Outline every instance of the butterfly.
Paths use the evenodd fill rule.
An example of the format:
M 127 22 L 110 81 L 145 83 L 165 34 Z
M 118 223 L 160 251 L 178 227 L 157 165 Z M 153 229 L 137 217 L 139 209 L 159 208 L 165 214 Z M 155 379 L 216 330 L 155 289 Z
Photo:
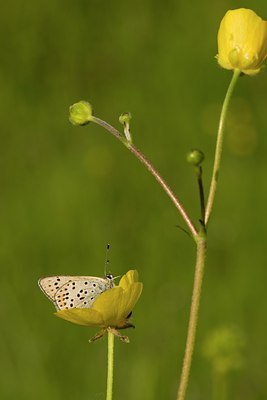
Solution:
M 57 310 L 61 310 L 75 308 L 90 308 L 97 297 L 105 291 L 114 287 L 114 276 L 109 274 L 103 278 L 88 276 L 54 276 L 42 278 L 38 281 L 39 286 L 44 293 L 54 304 Z

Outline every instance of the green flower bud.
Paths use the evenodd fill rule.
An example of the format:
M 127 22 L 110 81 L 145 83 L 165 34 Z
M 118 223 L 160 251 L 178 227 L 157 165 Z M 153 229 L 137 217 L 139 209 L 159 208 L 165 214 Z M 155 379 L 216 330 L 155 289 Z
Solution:
M 119 122 L 123 125 L 127 123 L 129 124 L 130 121 L 132 117 L 130 112 L 126 112 L 122 114 L 121 114 L 119 118 Z
M 92 106 L 87 102 L 82 100 L 76 103 L 75 103 L 69 107 L 69 119 L 72 124 L 82 126 L 88 124 L 91 120 L 92 122 L 92 112 L 93 114 Z
M 200 165 L 203 161 L 205 157 L 204 153 L 201 151 L 197 149 L 192 149 L 190 153 L 188 153 L 186 158 L 188 162 L 194 165 L 195 166 L 200 166 Z

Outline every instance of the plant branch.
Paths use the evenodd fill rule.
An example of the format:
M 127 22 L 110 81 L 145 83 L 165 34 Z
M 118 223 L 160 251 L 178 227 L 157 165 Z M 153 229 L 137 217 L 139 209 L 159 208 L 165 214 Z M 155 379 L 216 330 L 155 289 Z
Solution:
M 206 237 L 205 233 L 200 232 L 198 236 L 197 245 L 197 249 L 195 273 L 190 313 L 187 335 L 186 345 L 184 357 L 182 370 L 180 379 L 180 383 L 177 396 L 177 400 L 183 400 L 185 399 L 188 383 L 192 361 L 192 359 L 195 343 L 196 333 L 199 311 L 201 293 L 204 270 L 206 251 Z
M 186 223 L 194 239 L 196 239 L 197 235 L 197 230 L 187 213 L 184 207 L 168 185 L 159 173 L 146 157 L 131 143 L 117 130 L 115 128 L 104 121 L 96 117 L 92 117 L 92 122 L 94 122 L 101 126 L 107 130 L 119 140 L 132 152 L 154 177 L 169 197 L 173 203 L 180 213 L 182 217 Z
M 108 362 L 107 381 L 107 387 L 106 400 L 112 400 L 113 392 L 113 378 L 114 358 L 114 333 L 113 335 L 112 331 L 108 330 Z
M 235 70 L 228 88 L 226 94 L 223 104 L 220 117 L 218 130 L 216 147 L 215 152 L 215 156 L 213 169 L 210 187 L 207 204 L 205 218 L 205 226 L 208 223 L 213 206 L 216 192 L 217 188 L 218 177 L 220 168 L 222 151 L 223 141 L 225 128 L 225 124 L 227 112 L 229 107 L 229 103 L 233 93 L 234 88 L 239 77 L 241 72 L 241 71 L 237 69 Z
M 204 226 L 205 223 L 205 203 L 204 192 L 202 176 L 202 168 L 201 166 L 197 166 L 196 168 L 196 172 L 198 184 L 200 200 L 201 217 L 201 221 Z

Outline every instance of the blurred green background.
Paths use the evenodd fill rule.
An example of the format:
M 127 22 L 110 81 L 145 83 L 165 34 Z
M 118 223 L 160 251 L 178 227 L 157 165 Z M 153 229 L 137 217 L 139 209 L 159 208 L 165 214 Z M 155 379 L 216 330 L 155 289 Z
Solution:
M 0 197 L 1 325 L 0 347 L 1 353 L 0 398 L 9 400 L 54 399 L 105 400 L 106 368 L 106 339 L 89 345 L 87 340 L 97 331 L 70 324 L 53 316 L 54 308 L 37 287 L 38 277 L 60 274 L 103 276 L 106 244 L 111 243 L 110 268 L 114 275 L 121 275 L 131 268 L 137 268 L 144 283 L 144 292 L 134 312 L 135 330 L 129 330 L 130 346 L 116 341 L 114 400 L 127 399 L 158 400 L 175 399 L 185 343 L 194 268 L 195 251 L 193 243 L 177 226 L 183 223 L 170 201 L 136 159 L 118 142 L 99 127 L 92 124 L 82 128 L 72 126 L 68 120 L 68 106 L 81 98 L 92 102 L 96 115 L 119 128 L 118 117 L 123 111 L 131 111 L 134 142 L 149 158 L 171 185 L 196 222 L 199 217 L 198 193 L 193 170 L 185 161 L 186 152 L 196 146 L 205 152 L 204 181 L 207 192 L 210 176 L 220 107 L 232 73 L 217 67 L 215 58 L 217 29 L 224 14 L 230 8 L 249 7 L 267 20 L 266 1 L 179 1 L 137 0 L 133 2 L 118 0 L 112 2 L 92 0 L 60 1 L 14 1 L 1 4 L 0 25 L 1 61 L 0 65 L 1 139 Z M 244 77 L 239 81 L 231 106 L 218 193 L 209 232 L 209 246 L 196 348 L 187 400 L 215 399 L 212 363 L 203 356 L 203 345 L 218 327 L 233 327 L 243 334 L 244 342 L 242 367 L 227 373 L 228 399 L 267 399 L 266 367 L 267 363 L 266 263 L 267 137 L 267 70 L 252 78 Z

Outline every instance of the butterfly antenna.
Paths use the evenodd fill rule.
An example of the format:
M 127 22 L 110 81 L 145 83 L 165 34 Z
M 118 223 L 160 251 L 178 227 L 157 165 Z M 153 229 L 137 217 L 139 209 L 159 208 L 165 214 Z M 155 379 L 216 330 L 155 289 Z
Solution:
M 108 256 L 110 248 L 110 244 L 107 244 L 106 249 L 105 265 L 104 272 L 104 276 L 107 276 L 107 268 L 109 264 L 110 261 L 109 260 Z

